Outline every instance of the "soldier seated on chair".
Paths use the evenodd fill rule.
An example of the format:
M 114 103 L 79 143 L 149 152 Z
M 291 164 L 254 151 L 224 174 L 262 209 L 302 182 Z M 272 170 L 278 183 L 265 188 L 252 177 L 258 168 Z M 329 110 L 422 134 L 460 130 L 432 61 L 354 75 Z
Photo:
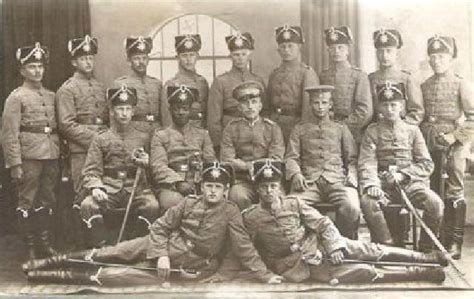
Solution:
M 148 232 L 149 225 L 157 218 L 159 209 L 158 203 L 147 182 L 146 171 L 148 164 L 148 154 L 143 150 L 149 147 L 149 133 L 137 130 L 131 123 L 134 107 L 137 101 L 136 90 L 123 85 L 120 89 L 107 89 L 107 97 L 110 102 L 112 119 L 111 128 L 100 133 L 93 141 L 89 149 L 83 171 L 84 183 L 84 188 L 89 191 L 89 195 L 80 203 L 80 210 L 81 216 L 86 225 L 86 239 L 90 247 L 100 247 L 105 245 L 106 235 L 103 218 L 103 213 L 110 209 L 126 207 L 132 191 L 138 167 L 143 167 L 144 171 L 139 176 L 131 208 L 137 212 L 136 235 L 142 235 Z
M 312 118 L 301 122 L 295 126 L 290 136 L 285 157 L 287 165 L 286 178 L 291 181 L 291 193 L 298 194 L 307 204 L 312 205 L 322 202 L 328 202 L 334 204 L 336 208 L 336 219 L 335 223 L 342 235 L 352 239 L 356 238 L 360 214 L 359 200 L 357 190 L 357 172 L 356 168 L 357 150 L 354 140 L 347 126 L 332 121 L 329 116 L 329 112 L 332 107 L 332 98 L 333 86 L 323 85 L 306 88 L 306 90 L 310 95 L 310 103 L 312 110 Z
M 244 227 L 241 214 L 236 205 L 225 199 L 233 174 L 232 166 L 217 162 L 204 163 L 201 182 L 202 196 L 189 195 L 169 210 L 152 225 L 149 235 L 120 243 L 114 246 L 105 247 L 95 250 L 84 251 L 55 256 L 47 259 L 35 260 L 23 265 L 23 270 L 28 273 L 28 280 L 38 282 L 68 282 L 90 284 L 95 282 L 105 285 L 117 285 L 156 284 L 176 274 L 180 274 L 177 278 L 198 281 L 211 275 L 220 267 L 219 262 L 229 249 L 252 274 L 252 278 L 258 281 L 270 283 L 280 283 L 282 278 L 269 271 L 258 255 Z M 105 267 L 100 270 L 66 269 L 72 265 L 69 259 L 78 259 L 84 262 L 105 262 L 124 263 L 123 267 Z M 124 265 L 137 263 L 153 271 L 145 271 Z
M 233 97 L 239 101 L 238 109 L 244 117 L 237 118 L 230 121 L 223 131 L 220 152 L 221 161 L 231 163 L 236 172 L 236 179 L 229 192 L 229 199 L 237 204 L 241 210 L 245 209 L 252 204 L 252 200 L 257 198 L 250 175 L 250 167 L 253 161 L 264 158 L 268 158 L 281 160 L 283 158 L 285 147 L 281 130 L 277 123 L 266 118 L 261 117 L 260 113 L 262 109 L 262 99 L 264 88 L 258 81 L 247 81 L 234 87 L 233 93 Z
M 208 131 L 198 126 L 194 123 L 190 122 L 192 103 L 198 100 L 199 96 L 196 88 L 180 85 L 182 86 L 169 86 L 167 90 L 169 106 L 173 124 L 161 130 L 156 130 L 151 142 L 150 166 L 154 185 L 157 188 L 156 193 L 163 213 L 168 209 L 182 201 L 184 197 L 190 194 L 197 194 L 199 185 L 201 167 L 202 161 L 214 161 L 216 159 L 213 147 Z
M 270 270 L 291 282 L 300 282 L 306 280 L 335 283 L 362 283 L 408 281 L 427 281 L 442 282 L 445 277 L 443 268 L 415 267 L 392 269 L 376 268 L 372 265 L 361 263 L 354 264 L 344 263 L 345 259 L 354 259 L 367 261 L 417 263 L 437 263 L 443 266 L 447 266 L 447 259 L 439 252 L 427 254 L 400 248 L 381 245 L 373 243 L 352 240 L 342 237 L 330 219 L 326 216 L 321 215 L 317 210 L 309 206 L 297 195 L 283 195 L 281 181 L 284 176 L 284 165 L 281 161 L 266 160 L 254 162 L 253 175 L 256 182 L 260 203 L 252 206 L 242 212 L 244 223 L 250 236 L 263 260 Z M 226 267 L 227 272 L 236 272 L 230 267 Z M 216 280 L 222 277 L 222 272 L 218 272 Z
M 443 214 L 444 205 L 439 196 L 429 188 L 428 182 L 434 166 L 420 129 L 415 125 L 411 125 L 401 119 L 401 115 L 406 97 L 403 83 L 394 84 L 388 81 L 384 84 L 380 84 L 376 86 L 379 105 L 378 109 L 383 117 L 376 123 L 372 124 L 368 127 L 362 142 L 358 161 L 360 190 L 362 194 L 361 201 L 361 207 L 371 234 L 372 241 L 384 244 L 391 244 L 395 243 L 389 231 L 382 207 L 391 201 L 404 203 L 395 188 L 395 182 L 399 183 L 406 194 L 415 207 L 424 210 L 423 219 L 427 225 L 434 233 L 438 234 Z M 423 230 L 419 242 L 419 250 L 428 251 L 432 249 L 432 242 L 427 234 Z

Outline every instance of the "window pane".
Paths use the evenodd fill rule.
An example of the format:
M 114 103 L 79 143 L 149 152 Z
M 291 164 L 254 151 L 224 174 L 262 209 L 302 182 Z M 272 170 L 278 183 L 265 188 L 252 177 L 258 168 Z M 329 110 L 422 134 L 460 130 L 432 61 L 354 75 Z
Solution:
M 150 57 L 154 58 L 158 58 L 162 56 L 163 49 L 162 48 L 162 43 L 161 34 L 162 33 L 158 32 L 153 40 L 153 48 L 151 54 L 150 52 Z
M 198 16 L 199 28 L 199 33 L 201 36 L 202 43 L 202 47 L 200 51 L 200 55 L 203 56 L 211 56 L 213 55 L 212 48 L 213 47 L 212 42 L 213 41 L 212 36 L 212 21 L 211 17 L 204 15 L 200 15 Z
M 180 35 L 189 34 L 193 34 L 197 33 L 196 15 L 186 15 L 179 18 L 179 33 Z
M 163 61 L 163 82 L 165 82 L 174 76 L 177 72 L 178 67 L 177 66 L 177 61 L 175 60 L 167 60 Z
M 216 72 L 215 76 L 217 76 L 231 69 L 232 63 L 230 59 L 217 59 L 216 62 Z
M 147 72 L 149 75 L 157 78 L 161 80 L 161 62 L 157 60 L 150 60 L 148 67 Z
M 163 52 L 163 57 L 173 57 L 176 55 L 174 45 L 175 36 L 178 35 L 177 26 L 177 20 L 175 19 L 167 24 L 162 30 L 163 34 L 164 47 Z
M 229 35 L 230 35 L 231 29 L 229 25 L 225 23 L 218 19 L 214 19 L 214 35 L 215 41 L 214 43 L 215 47 L 215 51 L 214 55 L 221 56 L 225 56 L 229 54 L 226 42 L 225 41 L 225 37 Z

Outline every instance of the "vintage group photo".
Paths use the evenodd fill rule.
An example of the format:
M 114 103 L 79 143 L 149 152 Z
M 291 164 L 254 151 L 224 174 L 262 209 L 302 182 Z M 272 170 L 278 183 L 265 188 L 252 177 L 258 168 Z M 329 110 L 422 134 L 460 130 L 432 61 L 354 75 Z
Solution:
M 381 0 L 0 0 L 0 296 L 88 294 L 144 294 L 148 296 L 295 297 L 300 295 L 363 298 L 376 294 L 383 297 L 405 298 L 439 297 L 471 298 L 474 284 L 474 108 L 473 80 L 474 60 L 473 2 L 469 0 Z

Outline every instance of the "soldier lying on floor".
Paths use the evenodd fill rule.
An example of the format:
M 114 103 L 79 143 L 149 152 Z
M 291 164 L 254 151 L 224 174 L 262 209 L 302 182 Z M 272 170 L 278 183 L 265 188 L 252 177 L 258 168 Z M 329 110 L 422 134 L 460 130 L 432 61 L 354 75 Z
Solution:
M 445 278 L 444 270 L 441 266 L 447 266 L 447 260 L 439 251 L 427 254 L 406 249 L 353 240 L 341 236 L 339 232 L 331 220 L 306 204 L 295 195 L 284 196 L 281 190 L 281 180 L 284 176 L 284 165 L 281 161 L 267 160 L 253 163 L 253 177 L 257 184 L 257 191 L 259 195 L 260 203 L 252 206 L 242 212 L 245 226 L 264 262 L 270 270 L 291 282 L 301 282 L 307 280 L 322 282 L 328 282 L 332 284 L 343 283 L 393 282 L 400 281 L 425 281 L 442 282 Z M 223 267 L 208 281 L 217 281 L 225 279 L 237 272 L 235 267 L 238 263 L 226 262 L 227 267 Z M 415 265 L 407 268 L 375 268 L 376 263 Z M 426 263 L 440 264 L 434 267 L 419 267 Z M 367 261 L 358 263 L 349 263 L 349 260 Z M 238 278 L 246 276 L 246 273 L 240 273 Z
M 233 177 L 233 167 L 216 162 L 208 162 L 204 164 L 202 176 L 202 196 L 191 195 L 167 211 L 165 215 L 155 221 L 148 236 L 119 243 L 115 246 L 54 256 L 46 259 L 33 260 L 23 265 L 23 270 L 28 273 L 28 281 L 41 282 L 55 282 L 89 284 L 93 283 L 119 286 L 145 284 L 156 284 L 163 281 L 173 273 L 179 272 L 181 278 L 199 280 L 210 276 L 218 269 L 220 260 L 228 245 L 244 266 L 252 273 L 251 277 L 262 282 L 275 283 L 281 282 L 282 278 L 269 271 L 258 255 L 244 227 L 238 206 L 225 199 L 229 184 Z M 109 267 L 97 267 L 106 263 L 121 263 L 125 265 L 109 264 Z M 95 264 L 94 267 L 81 267 L 84 263 Z

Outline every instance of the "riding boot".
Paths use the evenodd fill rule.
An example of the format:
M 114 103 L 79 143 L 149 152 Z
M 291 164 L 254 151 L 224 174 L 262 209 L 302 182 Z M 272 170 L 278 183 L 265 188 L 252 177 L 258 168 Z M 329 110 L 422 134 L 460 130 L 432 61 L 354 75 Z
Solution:
M 40 242 L 43 253 L 47 256 L 51 256 L 58 255 L 57 251 L 53 249 L 50 239 L 50 232 L 49 230 L 51 226 L 52 214 L 52 210 L 44 207 L 40 208 L 36 210 L 38 221 L 38 226 L 40 230 Z
M 88 248 L 98 248 L 102 247 L 106 245 L 106 238 L 107 234 L 106 229 L 104 223 L 103 217 L 101 214 L 97 214 L 86 220 L 84 218 L 83 220 L 86 224 L 85 238 Z
M 451 200 L 445 200 L 445 205 L 443 221 L 440 238 L 445 248 L 449 248 L 452 244 L 453 232 L 454 218 L 454 214 L 455 212 Z
M 397 270 L 393 269 L 385 269 L 381 270 L 379 269 L 376 271 L 380 271 L 379 276 L 375 281 L 378 282 L 386 282 L 421 281 L 427 281 L 439 283 L 443 282 L 445 279 L 445 273 L 443 267 L 407 267 L 409 268 Z
M 384 213 L 387 223 L 389 230 L 393 239 L 393 246 L 405 248 L 405 241 L 408 236 L 408 232 L 410 228 L 410 221 L 409 214 L 407 210 L 403 208 L 398 208 L 394 209 L 385 209 Z
M 18 225 L 20 233 L 22 236 L 26 245 L 29 260 L 33 260 L 36 258 L 35 249 L 35 235 L 34 230 L 35 226 L 33 222 L 34 220 L 34 209 L 26 210 L 18 208 L 17 210 L 18 214 Z
M 414 251 L 407 249 L 389 246 L 383 246 L 383 251 L 384 253 L 380 261 L 408 262 L 421 263 L 437 263 L 443 266 L 447 266 L 448 262 L 445 256 L 440 251 L 436 251 L 429 253 L 425 253 Z
M 67 260 L 74 259 L 88 261 L 92 261 L 95 253 L 95 249 L 87 250 L 57 255 L 51 256 L 43 259 L 39 259 L 31 260 L 26 263 L 22 264 L 22 271 L 26 273 L 30 271 L 44 269 L 52 268 L 60 266 L 64 266 L 68 264 Z
M 101 285 L 101 284 L 98 278 L 101 268 L 99 270 L 95 271 L 80 269 L 72 269 L 50 270 L 45 271 L 43 270 L 37 270 L 28 272 L 27 276 L 29 282 L 48 283 L 88 284 L 94 284 Z
M 466 204 L 463 198 L 459 199 L 460 200 L 453 201 L 454 214 L 453 231 L 452 242 L 450 247 L 449 245 L 448 251 L 452 257 L 452 258 L 457 260 L 461 258 L 463 240 L 464 234 L 464 230 L 466 214 Z
M 376 201 L 372 199 L 368 199 L 367 205 L 362 205 L 364 217 L 370 232 L 372 242 L 382 244 L 389 245 L 393 245 L 393 240 L 388 227 L 387 222 L 385 218 L 384 213 L 379 207 L 373 205 L 378 205 Z

